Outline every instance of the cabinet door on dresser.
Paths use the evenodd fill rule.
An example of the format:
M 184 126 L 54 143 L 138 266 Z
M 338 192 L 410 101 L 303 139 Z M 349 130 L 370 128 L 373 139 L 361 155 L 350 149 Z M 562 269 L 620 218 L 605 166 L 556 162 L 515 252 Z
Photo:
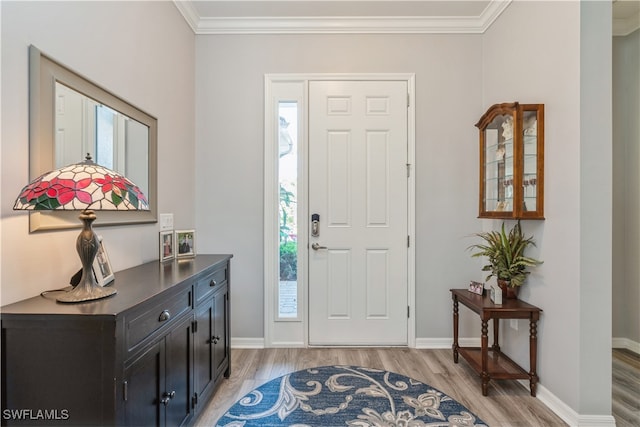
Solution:
M 195 385 L 198 398 L 205 396 L 212 392 L 216 382 L 220 375 L 228 366 L 228 331 L 226 317 L 228 306 L 227 300 L 228 288 L 226 283 L 198 305 L 196 312 L 197 319 L 197 326 L 195 352 Z
M 229 308 L 228 299 L 228 286 L 225 285 L 215 293 L 213 298 L 214 312 L 214 322 L 213 359 L 213 364 L 215 372 L 214 377 L 217 379 L 226 370 L 225 377 L 229 376 L 228 368 L 229 362 L 229 347 L 230 343 L 228 319 L 228 312 Z
M 168 333 L 166 340 L 166 380 L 165 387 L 160 400 L 166 411 L 166 426 L 181 426 L 189 423 L 193 415 L 193 406 L 192 402 L 193 390 L 193 371 L 192 367 L 193 349 L 193 315 L 190 315 Z
M 160 340 L 150 345 L 137 356 L 133 357 L 125 369 L 124 399 L 125 403 L 125 424 L 131 426 L 179 426 L 189 424 L 193 415 L 192 404 L 191 400 L 193 379 L 191 365 L 193 316 L 187 316 L 178 323 Z
M 125 424 L 129 426 L 138 426 L 142 425 L 157 426 L 164 424 L 164 412 L 161 413 L 158 396 L 162 393 L 161 381 L 163 368 L 165 364 L 164 340 L 150 346 L 141 354 L 133 359 L 130 365 L 125 368 L 123 399 L 125 403 Z

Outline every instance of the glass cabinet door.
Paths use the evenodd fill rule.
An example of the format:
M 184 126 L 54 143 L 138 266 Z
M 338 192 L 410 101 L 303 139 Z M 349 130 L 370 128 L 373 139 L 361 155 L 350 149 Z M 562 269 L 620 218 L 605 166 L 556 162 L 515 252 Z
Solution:
M 522 217 L 543 217 L 542 210 L 542 182 L 537 175 L 542 174 L 539 168 L 543 160 L 538 157 L 542 155 L 542 151 L 539 147 L 543 137 L 540 133 L 539 129 L 543 123 L 541 119 L 542 111 L 535 106 L 523 106 L 522 117 L 523 115 L 522 139 L 523 149 L 522 184 L 523 192 Z
M 513 134 L 508 134 L 505 130 L 514 119 L 510 114 L 496 116 L 484 131 L 485 145 L 484 151 L 485 155 L 484 194 L 485 193 L 483 210 L 495 212 L 508 212 L 513 210 L 513 189 L 514 153 Z
M 542 203 L 543 143 L 543 104 L 527 104 L 510 103 L 508 104 L 496 104 L 487 111 L 476 125 L 480 130 L 480 195 L 479 218 L 520 218 L 543 219 Z

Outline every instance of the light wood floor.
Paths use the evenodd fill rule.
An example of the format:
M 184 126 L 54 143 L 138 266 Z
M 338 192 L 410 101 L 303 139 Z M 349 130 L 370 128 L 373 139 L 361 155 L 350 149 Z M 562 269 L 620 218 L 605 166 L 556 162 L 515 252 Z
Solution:
M 612 407 L 612 412 L 615 419 L 617 427 L 636 427 L 640 426 L 640 355 L 625 349 L 613 349 L 613 373 L 612 392 L 613 396 Z
M 482 396 L 479 377 L 461 357 L 458 365 L 453 363 L 451 350 L 421 350 L 405 348 L 301 349 L 233 349 L 232 354 L 232 376 L 227 380 L 223 381 L 215 396 L 196 422 L 196 426 L 215 426 L 215 422 L 237 400 L 253 389 L 276 377 L 305 368 L 329 365 L 356 365 L 388 370 L 419 380 L 441 390 L 465 406 L 492 427 L 523 427 L 542 426 L 546 427 L 567 426 L 564 422 L 536 398 L 531 397 L 528 390 L 515 381 L 490 381 L 489 396 Z

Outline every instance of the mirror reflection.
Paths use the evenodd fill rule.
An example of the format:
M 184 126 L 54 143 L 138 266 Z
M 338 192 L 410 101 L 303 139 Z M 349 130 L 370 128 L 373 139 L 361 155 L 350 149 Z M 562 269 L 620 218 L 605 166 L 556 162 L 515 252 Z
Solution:
M 56 107 L 55 128 L 55 167 L 59 168 L 80 161 L 88 152 L 96 163 L 113 170 L 127 177 L 139 187 L 145 195 L 148 194 L 148 152 L 149 130 L 147 126 L 109 107 L 90 98 L 63 84 L 55 82 Z
M 139 186 L 148 199 L 150 209 L 146 211 L 103 211 L 93 226 L 151 223 L 157 222 L 157 119 L 104 88 L 45 55 L 34 46 L 30 46 L 29 70 L 30 76 L 29 164 L 30 180 L 54 169 L 82 161 L 88 152 L 96 163 L 118 172 Z M 76 213 L 71 211 L 32 211 L 29 218 L 29 230 L 33 232 L 80 227 Z

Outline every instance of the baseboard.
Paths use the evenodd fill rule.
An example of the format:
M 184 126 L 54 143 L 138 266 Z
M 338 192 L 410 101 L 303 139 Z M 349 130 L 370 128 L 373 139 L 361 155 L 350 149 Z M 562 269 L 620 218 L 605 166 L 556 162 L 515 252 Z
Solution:
M 612 348 L 618 348 L 627 349 L 635 353 L 640 354 L 640 343 L 627 338 L 612 338 Z
M 571 427 L 616 427 L 615 418 L 611 415 L 583 415 L 579 414 L 539 383 L 536 390 L 536 398 L 537 398 Z M 530 383 L 526 380 L 519 381 L 527 390 Z
M 265 348 L 265 343 L 264 338 L 249 338 L 231 337 L 231 348 L 254 349 L 261 349 Z

